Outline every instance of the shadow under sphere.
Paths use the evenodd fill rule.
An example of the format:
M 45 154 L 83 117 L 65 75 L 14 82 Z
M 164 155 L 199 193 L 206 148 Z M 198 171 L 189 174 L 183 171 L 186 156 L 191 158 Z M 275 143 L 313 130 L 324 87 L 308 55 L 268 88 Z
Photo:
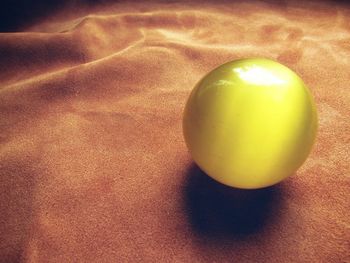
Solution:
M 263 231 L 267 226 L 278 221 L 283 199 L 282 196 L 283 188 L 281 184 L 266 188 L 254 190 L 245 190 L 233 188 L 223 185 L 215 181 L 208 176 L 194 164 L 189 168 L 186 180 L 185 193 L 185 204 L 187 213 L 192 227 L 196 234 L 212 237 L 233 238 L 242 238 L 247 235 L 256 234 Z

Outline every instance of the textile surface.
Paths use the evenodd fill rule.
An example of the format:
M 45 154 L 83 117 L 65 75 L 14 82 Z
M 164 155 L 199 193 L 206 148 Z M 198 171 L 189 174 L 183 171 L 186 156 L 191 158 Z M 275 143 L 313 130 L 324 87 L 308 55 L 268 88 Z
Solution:
M 195 1 L 187 2 L 165 1 L 99 1 L 53 1 L 53 5 L 37 2 L 15 1 L 2 9 L 0 44 L 0 262 L 350 262 L 350 204 L 349 200 L 350 128 L 350 5 L 345 2 L 301 1 Z M 310 89 L 315 99 L 319 114 L 319 130 L 315 147 L 304 165 L 289 179 L 273 187 L 252 191 L 231 189 L 213 181 L 195 166 L 185 146 L 182 134 L 182 114 L 185 103 L 193 86 L 206 73 L 222 63 L 243 57 L 265 57 L 279 61 L 298 73 Z

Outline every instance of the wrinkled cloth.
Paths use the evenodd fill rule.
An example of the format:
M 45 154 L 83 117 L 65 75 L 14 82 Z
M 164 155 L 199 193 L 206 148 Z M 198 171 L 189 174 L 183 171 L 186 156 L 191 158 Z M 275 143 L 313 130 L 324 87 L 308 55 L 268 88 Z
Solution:
M 149 1 L 111 2 L 76 1 L 59 5 L 0 34 L 0 262 L 345 262 L 349 260 L 350 220 L 349 188 L 350 140 L 350 5 L 342 2 L 263 1 L 203 1 L 181 2 Z M 194 164 L 186 148 L 182 134 L 182 112 L 191 89 L 206 73 L 224 62 L 244 57 L 265 57 L 279 61 L 299 73 L 315 98 L 319 114 L 319 131 L 315 146 L 307 161 L 293 176 L 278 185 L 261 190 L 247 191 L 228 188 L 213 181 Z

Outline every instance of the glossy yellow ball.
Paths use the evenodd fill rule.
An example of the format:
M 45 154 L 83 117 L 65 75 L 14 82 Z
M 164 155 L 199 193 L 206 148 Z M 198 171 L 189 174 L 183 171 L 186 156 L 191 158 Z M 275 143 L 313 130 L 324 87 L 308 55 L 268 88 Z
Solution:
M 316 137 L 317 126 L 317 113 L 314 101 L 308 89 L 296 73 L 280 63 L 268 59 L 258 58 L 251 58 L 229 62 L 218 67 L 206 75 L 194 88 L 190 95 L 185 108 L 183 120 L 183 131 L 186 144 L 194 160 L 201 169 L 214 179 L 226 185 L 239 188 L 250 189 L 261 188 L 276 184 L 295 172 L 307 158 Z

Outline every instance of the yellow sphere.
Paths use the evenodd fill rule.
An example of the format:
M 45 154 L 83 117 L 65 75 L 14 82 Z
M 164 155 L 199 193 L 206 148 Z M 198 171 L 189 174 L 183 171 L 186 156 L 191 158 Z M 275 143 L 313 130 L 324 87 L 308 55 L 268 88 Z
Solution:
M 317 126 L 317 113 L 314 101 L 310 92 L 298 75 L 284 65 L 268 59 L 258 58 L 238 60 L 226 63 L 216 68 L 199 81 L 191 93 L 185 108 L 183 120 L 183 131 L 186 144 L 194 160 L 201 169 L 214 179 L 228 186 L 247 189 L 263 188 L 278 183 L 295 172 L 308 157 L 316 136 Z

